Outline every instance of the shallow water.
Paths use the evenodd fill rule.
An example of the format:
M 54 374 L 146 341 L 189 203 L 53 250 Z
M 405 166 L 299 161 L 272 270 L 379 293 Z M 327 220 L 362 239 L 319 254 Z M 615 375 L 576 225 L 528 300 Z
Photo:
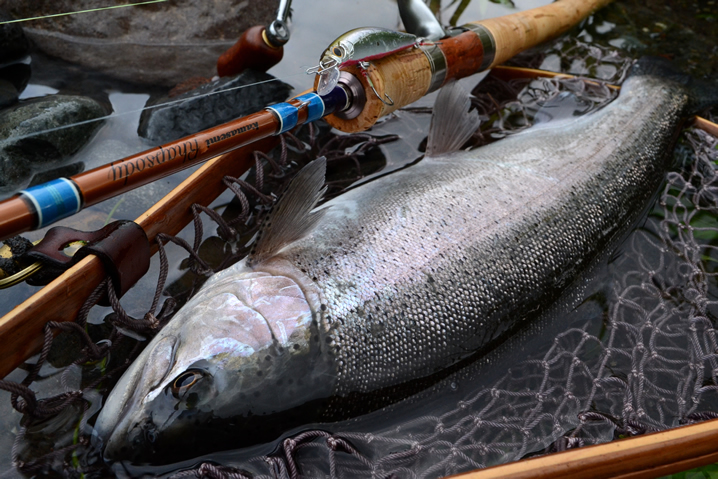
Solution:
M 365 452 L 370 455 L 393 440 L 400 451 L 438 423 L 432 419 L 420 421 L 416 418 L 437 418 L 452 414 L 458 399 L 499 382 L 518 356 L 543 357 L 546 343 L 571 327 L 580 327 L 599 337 L 595 319 L 604 312 L 604 306 L 592 299 L 637 266 L 632 263 L 621 265 L 613 259 L 627 249 L 644 251 L 646 256 L 631 261 L 650 261 L 650 243 L 625 243 L 589 277 L 532 327 L 509 341 L 492 356 L 464 375 L 438 385 L 431 395 L 423 395 L 398 407 L 372 414 L 360 420 L 334 425 L 332 432 L 375 434 L 378 438 Z M 684 37 L 700 40 L 688 48 L 689 54 L 675 59 L 694 75 L 706 76 L 717 71 L 716 55 L 715 22 L 702 17 L 701 7 L 679 2 L 660 4 L 683 13 L 679 16 L 664 11 L 665 18 L 654 11 L 626 2 L 612 6 L 602 13 L 579 34 L 587 49 L 598 45 L 622 48 L 630 55 L 661 52 L 673 55 L 685 47 Z M 352 28 L 369 25 L 395 28 L 400 24 L 395 3 L 387 0 L 335 1 L 295 1 L 291 41 L 285 48 L 285 59 L 271 73 L 302 91 L 310 87 L 314 79 L 303 74 L 305 68 L 313 65 L 324 47 L 338 35 Z M 116 113 L 126 113 L 105 123 L 90 143 L 76 155 L 76 159 L 93 166 L 155 146 L 135 134 L 140 109 L 153 89 L 127 88 L 125 84 L 108 79 L 104 89 Z M 81 229 L 94 229 L 109 218 L 134 219 L 190 173 L 184 172 L 116 199 L 112 199 L 62 223 Z M 429 119 L 426 113 L 400 112 L 374 129 L 375 134 L 398 133 L 402 139 L 382 146 L 389 170 L 413 161 L 420 155 L 419 145 L 426 135 Z M 568 42 L 563 48 L 550 52 L 541 65 L 546 68 L 613 79 L 617 71 L 608 60 L 596 64 L 581 61 L 582 56 L 571 50 L 575 45 Z M 0 457 L 0 477 L 12 477 L 18 473 L 10 463 L 10 452 L 21 417 L 9 407 L 9 394 L 0 392 L 1 424 L 0 449 L 9 453 Z M 156 259 L 150 271 L 136 288 L 123 299 L 123 305 L 132 314 L 141 315 L 147 308 L 157 276 L 158 265 Z M 62 376 L 49 366 L 43 372 L 49 378 L 34 385 L 42 396 L 80 386 L 80 376 L 76 370 Z M 270 444 L 250 451 L 240 451 L 212 456 L 213 460 L 263 474 L 266 470 L 247 459 L 269 453 L 278 446 Z M 473 0 L 456 23 L 511 13 L 511 7 L 492 2 Z M 22 285 L 0 293 L 0 310 L 5 313 L 38 288 Z M 77 415 L 69 412 L 44 427 L 65 430 L 65 440 L 70 442 Z M 170 250 L 171 269 L 168 284 L 177 282 L 186 272 L 180 266 L 182 251 Z M 478 467 L 473 462 L 456 460 L 456 465 L 434 470 L 435 475 Z M 328 472 L 318 452 L 307 460 L 307 471 Z M 52 88 L 32 83 L 22 97 L 54 93 Z M 445 1 L 442 5 L 442 20 L 447 24 L 457 6 Z M 432 466 L 416 459 L 409 468 L 432 475 Z M 110 309 L 96 307 L 89 319 L 99 324 Z M 516 2 L 516 7 L 524 9 L 549 3 L 545 1 Z M 488 462 L 497 463 L 515 457 L 503 451 Z M 596 432 L 596 440 L 608 440 L 613 432 Z M 92 453 L 87 457 L 76 458 L 79 462 L 98 460 Z M 16 370 L 8 379 L 20 380 L 24 373 Z M 142 470 L 126 466 L 129 473 L 134 475 Z M 543 446 L 547 447 L 558 436 L 554 433 Z M 186 229 L 182 236 L 191 241 L 191 232 Z M 716 284 L 711 283 L 711 296 L 715 299 Z M 41 237 L 42 232 L 27 235 L 32 239 Z M 230 195 L 224 195 L 217 203 L 227 202 Z M 348 471 L 357 466 L 349 461 L 346 465 Z M 525 455 L 540 450 L 534 445 Z M 55 433 L 45 431 L 48 437 L 57 437 Z M 430 461 L 437 456 L 427 456 L 423 461 Z M 93 409 L 97 409 L 99 401 L 95 399 Z M 585 299 L 583 306 L 572 310 Z M 114 472 L 123 473 L 119 465 Z

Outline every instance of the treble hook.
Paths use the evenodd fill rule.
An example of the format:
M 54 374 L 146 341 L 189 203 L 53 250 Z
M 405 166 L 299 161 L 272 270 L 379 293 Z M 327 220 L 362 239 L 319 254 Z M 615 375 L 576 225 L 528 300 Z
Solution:
M 390 96 L 386 93 L 384 93 L 385 97 L 390 101 L 388 102 L 386 101 L 380 96 L 375 87 L 368 72 L 368 67 L 371 65 L 367 62 L 359 62 L 359 65 L 362 69 L 362 73 L 367 80 L 370 87 L 375 94 L 378 99 L 383 103 L 388 106 L 393 106 L 394 102 Z

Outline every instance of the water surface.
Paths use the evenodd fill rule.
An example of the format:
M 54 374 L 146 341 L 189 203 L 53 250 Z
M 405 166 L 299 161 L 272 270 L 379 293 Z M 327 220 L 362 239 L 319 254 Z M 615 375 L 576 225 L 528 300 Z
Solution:
M 321 428 L 345 435 L 378 465 L 390 453 L 411 450 L 418 443 L 434 446 L 432 453 L 414 455 L 405 463 L 386 460 L 378 470 L 400 472 L 399 476 L 425 475 L 431 477 L 512 460 L 553 447 L 579 423 L 556 419 L 577 416 L 546 383 L 553 373 L 581 381 L 590 376 L 566 375 L 571 366 L 562 364 L 555 343 L 584 364 L 593 365 L 605 347 L 616 347 L 605 328 L 605 317 L 621 313 L 628 302 L 639 303 L 642 311 L 650 311 L 655 299 L 628 297 L 626 292 L 655 283 L 663 293 L 672 287 L 687 289 L 683 268 L 698 264 L 709 273 L 703 297 L 708 298 L 705 316 L 716 318 L 715 252 L 706 253 L 708 259 L 688 262 L 679 246 L 687 244 L 678 227 L 667 236 L 660 234 L 667 208 L 657 202 L 651 215 L 628 238 L 547 313 L 488 357 L 424 394 L 367 417 Z M 572 32 L 574 40 L 561 41 L 545 54 L 531 53 L 521 60 L 544 68 L 611 80 L 621 76 L 620 58 L 648 53 L 669 56 L 696 77 L 708 77 L 718 72 L 715 2 L 655 2 L 647 7 L 631 0 L 614 4 Z M 341 33 L 360 26 L 400 27 L 396 3 L 385 0 L 294 0 L 291 41 L 285 48 L 285 59 L 269 72 L 303 92 L 314 82 L 302 70 L 314 65 L 324 47 Z M 156 88 L 131 85 L 106 78 L 97 83 L 111 103 L 116 116 L 105 123 L 75 158 L 91 167 L 156 146 L 135 135 L 141 107 Z M 191 173 L 184 172 L 92 208 L 62 223 L 80 229 L 95 229 L 111 219 L 134 219 Z M 389 170 L 418 159 L 430 116 L 419 111 L 400 111 L 373 129 L 375 135 L 398 134 L 401 139 L 381 146 Z M 17 443 L 25 461 L 48 451 L 48 440 L 71 446 L 79 417 L 77 411 L 67 411 Z M 439 5 L 442 22 L 457 24 L 514 12 L 511 3 L 480 0 L 453 3 L 446 0 Z M 0 457 L 0 478 L 18 475 L 9 455 L 20 427 L 20 415 L 10 407 L 9 393 L 0 392 L 1 449 L 8 453 Z M 251 449 L 218 454 L 208 459 L 262 475 L 268 473 L 267 465 L 255 459 L 271 453 L 281 446 L 274 442 Z M 84 379 L 77 366 L 65 374 L 49 365 L 42 372 L 47 378 L 32 385 L 41 397 L 80 387 Z M 150 271 L 122 301 L 129 313 L 140 317 L 147 310 L 159 272 L 156 257 Z M 87 453 L 57 459 L 49 468 L 56 470 L 97 470 L 97 451 L 89 448 Z M 619 416 L 612 427 L 589 423 L 579 437 L 586 442 L 604 442 L 627 432 Z M 170 249 L 169 285 L 175 294 L 182 286 L 187 269 L 181 249 Z M 0 310 L 5 313 L 37 290 L 32 286 L 22 285 L 0 293 Z M 329 472 L 325 444 L 302 458 L 308 475 Z M 346 454 L 338 459 L 346 477 L 367 472 L 357 460 Z M 471 433 L 457 427 L 467 409 L 487 425 Z M 32 62 L 50 64 L 59 74 L 76 75 L 76 68 L 38 55 Z M 691 168 L 686 139 L 676 151 L 676 172 Z M 676 296 L 667 315 L 678 316 L 692 307 L 685 294 Z M 517 423 L 540 439 L 530 441 L 508 431 L 504 438 L 491 422 L 509 431 Z M 33 82 L 23 94 L 23 98 L 55 93 L 52 87 Z M 631 364 L 616 360 L 612 374 L 623 381 L 631 373 Z M 89 322 L 99 326 L 110 309 L 94 308 Z M 715 215 L 710 211 L 697 214 L 699 225 L 715 226 Z M 705 229 L 698 244 L 718 245 L 718 236 Z M 118 474 L 139 474 L 149 470 L 126 465 L 113 469 Z M 547 393 L 545 415 L 536 414 L 536 395 Z M 548 4 L 548 1 L 514 1 L 516 10 Z M 660 409 L 661 398 L 647 394 L 642 407 Z M 89 419 L 101 406 L 100 394 L 90 395 Z M 677 182 L 665 188 L 677 190 L 669 196 L 687 204 Z M 714 399 L 707 397 L 699 410 L 718 412 Z M 626 398 L 615 392 L 596 400 L 620 403 Z M 563 382 L 561 394 L 574 394 L 572 386 Z M 25 372 L 17 370 L 7 378 L 20 381 Z M 149 471 L 168 474 L 178 468 L 174 466 Z M 191 242 L 193 233 L 187 228 L 180 236 Z M 541 361 L 552 360 L 552 368 L 542 370 Z M 487 449 L 466 459 L 467 450 Z M 215 204 L 227 203 L 232 196 L 226 193 Z M 681 418 L 663 419 L 667 425 L 676 425 Z M 43 231 L 27 234 L 30 239 L 41 238 Z M 535 359 L 540 365 L 534 370 L 526 359 Z M 609 49 L 621 50 L 614 62 Z M 461 451 L 468 441 L 476 447 Z M 526 417 L 537 420 L 527 427 Z M 670 272 L 657 277 L 657 269 Z M 466 9 L 456 18 L 459 5 Z M 525 392 L 526 401 L 515 400 Z M 198 461 L 190 460 L 184 466 L 189 467 Z M 429 98 L 419 106 L 431 105 Z

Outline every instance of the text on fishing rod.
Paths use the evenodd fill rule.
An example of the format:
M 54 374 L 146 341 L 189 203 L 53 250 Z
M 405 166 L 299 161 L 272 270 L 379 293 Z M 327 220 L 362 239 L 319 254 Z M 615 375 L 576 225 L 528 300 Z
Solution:
M 258 122 L 254 122 L 254 123 L 247 125 L 241 127 L 223 134 L 215 136 L 206 140 L 206 146 L 208 147 L 213 144 L 218 142 L 235 136 L 235 135 L 243 133 L 247 131 L 253 130 L 258 130 L 259 126 Z
M 184 163 L 195 159 L 199 153 L 199 145 L 196 139 L 192 139 L 170 146 L 160 146 L 159 149 L 130 161 L 123 161 L 117 164 L 110 164 L 111 170 L 107 176 L 114 181 L 124 179 L 126 184 L 131 175 L 142 172 L 146 169 L 155 167 L 172 160 L 179 159 Z

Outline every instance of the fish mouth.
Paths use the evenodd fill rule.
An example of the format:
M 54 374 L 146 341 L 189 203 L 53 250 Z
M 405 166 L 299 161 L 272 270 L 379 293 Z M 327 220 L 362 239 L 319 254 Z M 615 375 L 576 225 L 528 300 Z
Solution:
M 136 464 L 147 463 L 163 463 L 172 462 L 194 456 L 197 447 L 203 446 L 192 432 L 194 427 L 201 427 L 208 422 L 208 416 L 188 411 L 180 418 L 174 417 L 170 420 L 159 419 L 150 411 L 144 409 L 137 412 L 130 417 L 125 417 L 120 424 L 106 435 L 103 447 L 103 459 L 109 463 L 126 460 Z
M 154 446 L 159 436 L 159 431 L 157 425 L 153 422 L 151 418 L 145 418 L 131 426 L 128 430 L 123 428 L 117 428 L 112 431 L 104 444 L 103 453 L 103 457 L 106 462 L 113 462 L 124 459 L 136 460 L 146 453 L 154 454 Z
M 152 416 L 147 414 L 143 402 L 149 393 L 158 388 L 171 369 L 174 359 L 175 346 L 179 343 L 174 336 L 165 336 L 153 347 L 145 349 L 118 381 L 103 407 L 94 426 L 96 432 L 104 446 L 103 457 L 109 461 L 131 453 L 134 448 L 133 442 L 144 436 L 134 432 L 137 426 L 149 436 L 156 436 L 156 426 L 152 427 Z
M 127 407 L 117 423 L 113 424 L 101 421 L 102 415 L 98 419 L 95 429 L 102 443 L 103 453 L 103 459 L 110 463 L 125 459 L 134 460 L 138 458 L 146 452 L 152 453 L 160 435 L 160 429 L 153 419 L 152 414 L 143 408 L 133 411 L 131 407 Z
M 106 413 L 104 408 L 101 412 L 95 424 L 95 431 L 101 442 L 103 458 L 108 462 L 113 462 L 117 460 L 126 458 L 131 454 L 133 450 L 137 450 L 136 446 L 142 446 L 138 442 L 140 438 L 132 424 L 138 425 L 140 423 L 129 417 L 129 405 L 125 405 L 119 417 L 115 418 L 112 413 Z M 143 421 L 145 424 L 149 421 Z
M 236 439 L 238 428 L 235 421 L 200 414 L 190 416 L 180 423 L 166 429 L 162 422 L 147 416 L 134 422 L 127 428 L 115 429 L 104 445 L 103 458 L 107 463 L 121 462 L 130 464 L 158 466 L 176 463 L 228 448 Z

